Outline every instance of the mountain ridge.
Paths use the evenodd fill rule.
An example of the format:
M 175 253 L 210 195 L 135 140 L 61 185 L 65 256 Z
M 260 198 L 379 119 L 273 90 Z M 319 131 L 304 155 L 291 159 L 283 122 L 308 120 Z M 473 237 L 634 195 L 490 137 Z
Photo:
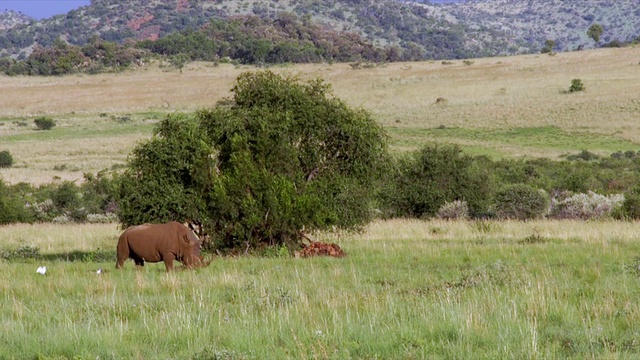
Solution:
M 109 41 L 123 42 L 129 39 L 142 40 L 155 40 L 172 33 L 202 27 L 212 19 L 224 20 L 246 15 L 253 15 L 274 20 L 281 12 L 290 12 L 309 21 L 340 31 L 357 33 L 378 46 L 398 46 L 407 51 L 416 52 L 414 58 L 433 59 L 467 58 L 539 52 L 547 39 L 555 42 L 555 52 L 594 47 L 613 40 L 631 41 L 640 34 L 640 0 L 593 0 L 588 3 L 548 0 L 543 3 L 526 0 L 483 0 L 439 3 L 414 1 L 370 0 L 323 1 L 303 0 L 280 0 L 276 2 L 263 0 L 228 1 L 182 0 L 133 0 L 126 2 L 114 0 L 94 0 L 91 4 L 61 15 L 38 21 L 32 19 L 12 20 L 17 14 L 0 23 L 0 55 L 19 57 L 26 57 L 35 44 L 50 46 L 58 37 L 73 45 L 85 45 L 94 35 Z M 595 23 L 602 24 L 605 30 L 600 44 L 593 42 L 586 34 L 588 27 Z

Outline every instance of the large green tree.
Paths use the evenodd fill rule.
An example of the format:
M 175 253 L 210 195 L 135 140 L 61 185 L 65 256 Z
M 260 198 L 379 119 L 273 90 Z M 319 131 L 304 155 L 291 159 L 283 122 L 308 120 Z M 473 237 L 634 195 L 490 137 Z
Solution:
M 320 79 L 304 81 L 292 76 L 281 76 L 269 71 L 241 73 L 232 89 L 232 96 L 211 109 L 200 110 L 188 119 L 167 118 L 161 123 L 154 138 L 136 148 L 130 160 L 129 169 L 121 178 L 121 219 L 125 225 L 148 221 L 195 220 L 203 224 L 216 246 L 229 248 L 298 242 L 310 231 L 333 229 L 356 229 L 370 220 L 375 184 L 387 159 L 386 136 L 381 126 L 364 110 L 351 108 L 331 93 L 330 86 Z

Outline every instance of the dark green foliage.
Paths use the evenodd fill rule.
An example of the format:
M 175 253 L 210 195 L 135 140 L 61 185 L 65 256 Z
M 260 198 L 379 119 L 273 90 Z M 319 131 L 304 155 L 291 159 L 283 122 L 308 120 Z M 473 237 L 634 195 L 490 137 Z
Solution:
M 498 217 L 505 219 L 526 220 L 539 218 L 543 216 L 548 209 L 549 203 L 549 197 L 545 192 L 524 184 L 516 184 L 506 186 L 497 192 L 495 196 L 495 211 Z
M 604 30 L 602 26 L 599 24 L 595 23 L 590 26 L 587 32 L 587 35 L 594 40 L 596 44 L 600 41 L 600 38 Z
M 43 116 L 35 119 L 34 120 L 35 126 L 36 124 L 37 129 L 42 130 L 49 130 L 53 128 L 56 124 L 54 120 L 49 117 Z
M 343 62 L 364 59 L 371 61 L 387 61 L 385 49 L 377 48 L 357 34 L 336 32 L 311 23 L 304 23 L 296 15 L 289 13 L 281 13 L 274 19 L 262 18 L 255 16 L 244 16 L 226 20 L 212 19 L 207 26 L 199 30 L 189 30 L 179 33 L 171 34 L 155 41 L 142 41 L 137 46 L 174 59 L 179 54 L 190 60 L 213 61 L 224 58 L 229 58 L 247 64 L 280 63 L 304 63 L 326 61 L 336 61 Z
M 622 210 L 623 217 L 630 219 L 634 219 L 635 220 L 640 219 L 640 187 L 636 187 L 625 193 L 625 198 L 623 203 Z
M 82 47 L 68 44 L 58 38 L 52 45 L 48 47 L 37 45 L 26 59 L 20 60 L 5 57 L 0 59 L 0 71 L 8 75 L 42 75 L 46 76 L 79 73 L 88 73 L 93 74 L 106 71 L 114 71 L 129 67 L 130 65 L 141 61 L 149 56 L 148 52 L 133 47 L 129 45 L 121 45 L 100 39 L 94 36 Z
M 79 202 L 80 198 L 78 186 L 74 182 L 68 181 L 64 181 L 61 185 L 54 188 L 51 193 L 51 197 L 54 205 L 61 209 L 67 209 L 75 207 Z
M 392 216 L 430 217 L 435 215 L 440 207 L 447 202 L 458 200 L 467 201 L 471 215 L 487 211 L 493 188 L 493 183 L 485 163 L 486 158 L 474 158 L 464 155 L 458 147 L 452 146 L 427 146 L 408 157 L 400 159 L 395 170 L 390 172 L 391 178 L 381 192 L 380 199 L 385 214 Z
M 87 213 L 92 214 L 116 213 L 117 209 L 115 198 L 117 191 L 117 185 L 112 176 L 104 170 L 96 175 L 89 173 L 85 173 L 84 176 L 85 181 L 81 184 L 81 206 L 86 209 Z
M 101 216 L 106 219 L 106 214 L 115 213 L 115 184 L 111 177 L 101 172 L 96 176 L 89 174 L 85 174 L 85 181 L 79 185 L 70 181 L 51 183 L 42 185 L 37 188 L 25 183 L 12 185 L 11 189 L 28 215 L 29 221 L 48 222 L 54 221 L 71 222 L 86 222 L 89 214 Z
M 303 83 L 294 77 L 281 77 L 269 71 L 241 74 L 232 90 L 233 98 L 213 109 L 201 110 L 190 120 L 167 119 L 161 123 L 154 138 L 136 149 L 130 161 L 130 168 L 121 179 L 120 215 L 124 225 L 139 223 L 144 221 L 195 220 L 203 222 L 217 247 L 233 248 L 300 241 L 303 231 L 358 228 L 370 219 L 374 184 L 386 157 L 386 138 L 382 129 L 366 111 L 352 109 L 331 95 L 329 86 L 319 79 Z
M 21 196 L 21 194 L 12 187 L 7 185 L 0 178 L 0 225 L 5 224 L 21 222 L 31 222 L 32 220 L 29 213 L 25 207 L 25 204 Z
M 205 208 L 206 202 L 203 193 L 216 175 L 215 164 L 212 159 L 213 149 L 208 143 L 196 120 L 178 116 L 168 116 L 155 127 L 153 138 L 134 149 L 129 161 L 129 166 L 123 175 L 118 178 L 117 200 L 118 206 L 118 216 L 124 227 L 149 222 L 159 222 L 195 220 L 206 218 Z
M 197 115 L 218 152 L 220 175 L 210 192 L 217 206 L 210 209 L 211 221 L 220 242 L 226 247 L 236 247 L 248 242 L 267 242 L 274 244 L 300 240 L 300 231 L 327 230 L 333 227 L 351 229 L 365 224 L 370 218 L 373 185 L 386 155 L 386 138 L 382 129 L 366 111 L 350 109 L 342 101 L 331 96 L 329 86 L 319 79 L 302 83 L 296 78 L 281 77 L 267 71 L 242 74 L 233 89 L 233 105 L 200 112 Z
M 574 92 L 579 92 L 585 90 L 585 87 L 581 80 L 582 79 L 572 79 L 570 89 L 569 87 L 569 92 L 573 93 Z
M 553 40 L 549 40 L 549 39 L 545 41 L 545 46 L 541 49 L 541 53 L 547 53 L 551 54 L 555 45 L 555 41 Z
M 11 154 L 8 150 L 2 150 L 4 151 L 0 151 L 0 168 L 8 168 L 12 166 L 14 162 L 13 158 Z

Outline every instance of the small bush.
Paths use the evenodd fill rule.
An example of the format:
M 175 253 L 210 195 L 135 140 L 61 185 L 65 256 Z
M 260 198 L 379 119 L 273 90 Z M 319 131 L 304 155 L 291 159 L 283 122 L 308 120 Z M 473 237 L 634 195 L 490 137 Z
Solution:
M 576 161 L 580 160 L 587 161 L 592 161 L 597 160 L 600 158 L 597 154 L 590 152 L 586 150 L 582 150 L 579 154 L 571 155 L 567 156 L 567 160 L 572 161 Z
M 516 184 L 514 185 L 508 185 L 496 193 L 495 198 L 495 207 L 496 213 L 499 218 L 506 219 L 525 220 L 539 218 L 545 215 L 548 209 L 549 203 L 549 199 L 547 193 L 542 190 L 534 188 L 528 185 L 522 184 Z
M 569 87 L 569 92 L 573 93 L 574 92 L 579 92 L 585 90 L 585 87 L 581 80 L 582 79 L 572 79 L 570 89 Z
M 625 194 L 624 199 L 622 206 L 622 212 L 623 216 L 629 219 L 640 219 L 640 189 L 635 189 Z
M 77 185 L 70 181 L 66 181 L 53 190 L 51 196 L 53 203 L 58 209 L 63 210 L 67 210 L 76 208 L 80 202 L 80 191 Z
M 13 158 L 11 154 L 8 150 L 3 150 L 5 151 L 0 151 L 0 168 L 8 168 L 12 166 L 13 164 Z
M 21 222 L 30 222 L 31 218 L 29 213 L 25 207 L 23 200 L 18 192 L 16 187 L 7 185 L 0 178 L 0 225 Z
M 440 208 L 437 213 L 437 217 L 441 219 L 451 220 L 458 219 L 468 219 L 469 215 L 469 210 L 468 205 L 466 201 L 456 200 L 452 202 L 445 202 Z
M 393 167 L 388 172 L 388 179 L 379 195 L 381 208 L 386 215 L 393 217 L 409 217 L 424 218 L 436 216 L 438 211 L 446 202 L 450 202 L 456 199 L 464 199 L 472 215 L 486 211 L 490 204 L 494 184 L 485 166 L 476 158 L 466 155 L 456 146 L 426 146 L 421 149 L 397 160 Z
M 557 219 L 579 219 L 584 220 L 610 217 L 623 206 L 624 199 L 624 195 L 617 194 L 606 196 L 589 191 L 587 194 L 582 193 L 574 195 L 560 201 L 552 200 L 550 208 L 550 216 Z
M 53 128 L 56 125 L 54 120 L 52 118 L 42 116 L 44 117 L 39 117 L 34 120 L 34 122 L 36 126 L 39 130 L 49 130 Z

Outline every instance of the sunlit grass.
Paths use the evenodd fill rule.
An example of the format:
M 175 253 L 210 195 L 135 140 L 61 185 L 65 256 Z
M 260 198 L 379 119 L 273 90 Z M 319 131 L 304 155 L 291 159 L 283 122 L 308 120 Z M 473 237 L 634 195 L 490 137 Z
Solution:
M 275 358 L 367 359 L 448 358 L 632 358 L 640 355 L 640 308 L 638 304 L 638 223 L 623 222 L 536 221 L 532 222 L 436 221 L 398 220 L 373 222 L 361 235 L 314 234 L 317 240 L 338 242 L 349 255 L 345 258 L 218 258 L 206 269 L 165 274 L 163 264 L 148 264 L 138 272 L 130 261 L 121 272 L 114 269 L 115 258 L 96 261 L 89 257 L 64 258 L 64 253 L 76 250 L 89 255 L 98 249 L 114 251 L 119 228 L 113 224 L 68 226 L 56 225 L 16 225 L 3 227 L 0 235 L 4 248 L 27 244 L 41 248 L 39 258 L 0 260 L 0 357 L 32 358 L 38 356 L 96 358 L 211 358 L 252 359 Z M 44 276 L 35 272 L 43 264 L 49 269 Z M 96 275 L 97 268 L 108 270 Z

